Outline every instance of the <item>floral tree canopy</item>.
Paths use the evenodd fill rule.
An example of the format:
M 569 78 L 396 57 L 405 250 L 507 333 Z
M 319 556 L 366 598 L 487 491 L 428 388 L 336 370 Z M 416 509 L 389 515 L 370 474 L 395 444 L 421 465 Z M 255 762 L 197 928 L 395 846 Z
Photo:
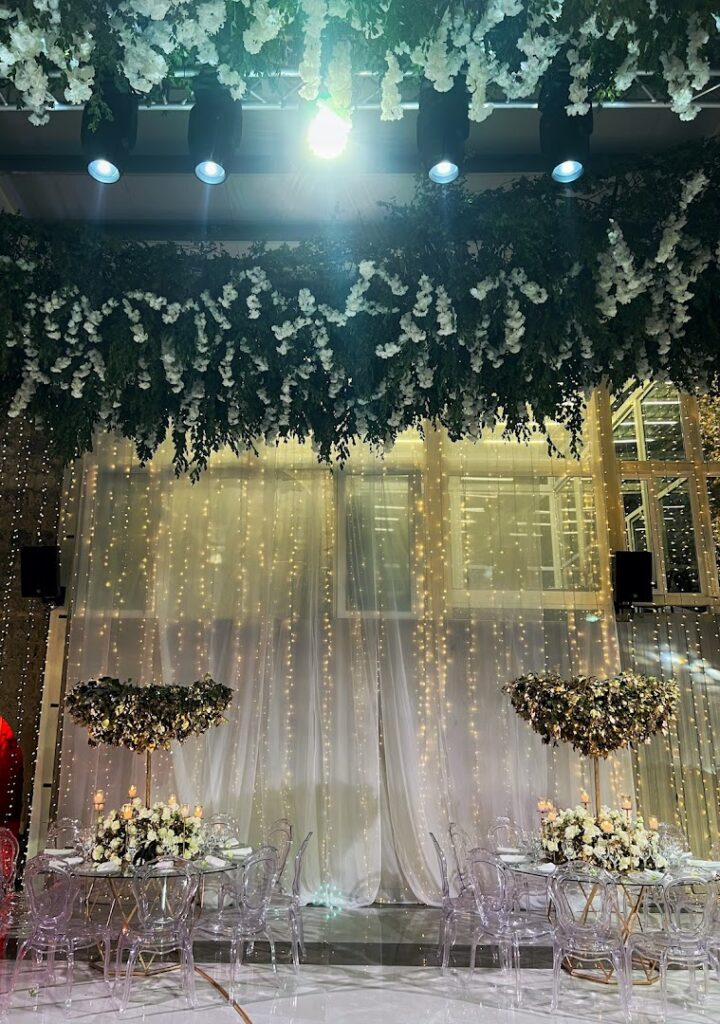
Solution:
M 337 107 L 352 108 L 352 69 L 375 71 L 381 78 L 382 118 L 402 118 L 402 80 L 424 77 L 439 91 L 448 91 L 459 74 L 466 78 L 470 118 L 480 122 L 490 114 L 492 98 L 518 99 L 534 96 L 545 73 L 561 61 L 569 79 L 568 112 L 584 114 L 591 99 L 624 94 L 642 75 L 651 74 L 662 80 L 675 112 L 685 120 L 695 116 L 693 97 L 707 85 L 718 43 L 718 8 L 714 0 L 628 0 L 621 4 L 607 0 L 385 0 L 23 0 L 0 5 L 0 77 L 10 80 L 35 123 L 45 123 L 51 103 L 51 76 L 60 76 L 64 99 L 75 104 L 91 101 L 95 85 L 104 78 L 119 78 L 150 100 L 161 99 L 164 86 L 189 66 L 210 69 L 238 100 L 246 94 L 253 76 L 286 67 L 299 68 L 301 98 L 311 100 L 327 89 Z
M 713 141 L 638 160 L 601 166 L 567 191 L 546 178 L 521 179 L 504 189 L 478 193 L 420 185 L 414 203 L 389 207 L 382 227 L 274 249 L 258 246 L 238 257 L 219 249 L 115 240 L 92 230 L 0 215 L 0 416 L 25 417 L 45 430 L 53 450 L 69 460 L 91 449 L 95 430 L 115 431 L 134 441 L 141 459 L 148 460 L 170 432 L 178 470 L 202 471 L 211 453 L 229 444 L 234 450 L 288 438 L 311 439 L 321 459 L 346 458 L 357 440 L 385 447 L 403 431 L 431 421 L 446 428 L 451 439 L 476 438 L 498 424 L 521 439 L 550 419 L 565 425 L 576 440 L 581 431 L 585 395 L 598 385 L 620 390 L 630 378 L 668 380 L 687 393 L 719 393 L 720 321 L 716 314 L 720 282 L 720 147 Z
M 90 745 L 124 746 L 136 752 L 150 752 L 158 748 L 169 749 L 172 740 L 183 741 L 190 736 L 202 734 L 210 728 L 225 723 L 224 713 L 232 699 L 233 691 L 228 687 L 216 682 L 207 675 L 187 686 L 177 685 L 170 686 L 156 685 L 140 686 L 107 677 L 78 684 L 66 697 L 66 706 L 73 720 L 87 729 Z
M 625 672 L 609 678 L 580 676 L 564 679 L 556 672 L 542 674 L 527 674 L 514 680 L 502 689 L 509 694 L 514 709 L 547 744 L 570 743 L 576 751 L 590 758 L 605 758 L 619 749 L 649 742 L 656 733 L 667 733 L 669 722 L 674 717 L 680 697 L 679 687 L 674 680 L 666 680 Z

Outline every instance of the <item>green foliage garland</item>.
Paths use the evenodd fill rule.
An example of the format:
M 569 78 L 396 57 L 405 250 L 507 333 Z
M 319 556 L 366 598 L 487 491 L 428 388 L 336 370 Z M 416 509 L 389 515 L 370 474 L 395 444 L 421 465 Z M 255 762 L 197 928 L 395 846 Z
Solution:
M 386 446 L 402 431 L 435 420 L 454 438 L 473 438 L 499 422 L 521 439 L 551 418 L 579 434 L 586 392 L 600 384 L 619 389 L 632 377 L 665 380 L 694 394 L 715 387 L 720 366 L 720 321 L 715 313 L 720 285 L 720 147 L 712 142 L 600 170 L 566 191 L 545 179 L 520 179 L 505 190 L 472 194 L 460 187 L 443 190 L 421 185 L 412 204 L 389 207 L 382 231 L 352 233 L 272 250 L 260 246 L 237 258 L 220 249 L 120 241 L 89 230 L 0 216 L 0 415 L 22 416 L 51 428 L 51 445 L 66 460 L 90 449 L 96 429 L 114 430 L 135 442 L 141 459 L 148 459 L 171 431 L 177 470 L 201 471 L 211 453 L 228 444 L 236 449 L 290 437 L 313 440 L 321 459 L 345 458 L 357 440 Z
M 556 745 L 566 742 L 582 755 L 593 758 L 606 758 L 617 749 L 649 742 L 657 732 L 666 733 L 669 722 L 674 716 L 681 695 L 676 681 L 643 676 L 630 672 L 603 679 L 590 676 L 578 676 L 565 680 L 556 671 L 544 674 L 529 674 L 519 677 L 502 688 L 509 695 L 514 709 L 541 737 L 544 743 Z
M 172 740 L 181 742 L 190 736 L 202 734 L 210 728 L 225 723 L 224 713 L 232 700 L 233 690 L 207 676 L 186 686 L 136 685 L 106 676 L 78 684 L 66 697 L 66 706 L 74 721 L 87 729 L 90 745 L 124 746 L 136 752 L 152 751 L 159 748 L 168 749 Z

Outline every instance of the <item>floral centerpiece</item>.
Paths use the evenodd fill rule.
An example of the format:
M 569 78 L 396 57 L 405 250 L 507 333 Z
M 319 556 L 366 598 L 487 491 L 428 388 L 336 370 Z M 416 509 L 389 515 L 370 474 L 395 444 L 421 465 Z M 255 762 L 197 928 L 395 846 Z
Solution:
M 97 864 L 112 863 L 118 866 L 147 862 L 157 857 L 168 856 L 177 857 L 187 860 L 195 860 L 203 851 L 206 843 L 201 817 L 184 814 L 179 807 L 160 802 L 146 808 L 138 797 L 125 807 L 130 808 L 129 817 L 116 810 L 98 818 L 91 856 L 92 861 Z
M 138 752 L 151 751 L 158 748 L 169 749 L 172 740 L 183 741 L 191 735 L 200 735 L 211 727 L 225 722 L 224 713 L 232 698 L 232 689 L 205 676 L 187 686 L 137 685 L 106 676 L 77 685 L 66 697 L 66 706 L 74 720 L 87 728 L 90 746 L 104 744 L 127 747 Z
M 635 870 L 663 870 L 668 863 L 660 853 L 658 832 L 645 828 L 643 819 L 639 817 L 632 821 L 624 813 L 602 806 L 597 818 L 580 806 L 563 810 L 543 820 L 540 840 L 542 849 L 548 860 L 556 864 L 578 860 L 612 871 L 623 872 Z
M 74 721 L 87 728 L 89 745 L 107 744 L 113 746 L 124 746 L 134 751 L 146 754 L 146 806 L 150 801 L 151 755 L 156 748 L 169 749 L 172 740 L 182 742 L 190 736 L 200 735 L 212 727 L 226 722 L 224 714 L 232 699 L 233 690 L 206 675 L 202 679 L 185 686 L 137 685 L 107 676 L 79 684 L 66 696 L 66 706 Z

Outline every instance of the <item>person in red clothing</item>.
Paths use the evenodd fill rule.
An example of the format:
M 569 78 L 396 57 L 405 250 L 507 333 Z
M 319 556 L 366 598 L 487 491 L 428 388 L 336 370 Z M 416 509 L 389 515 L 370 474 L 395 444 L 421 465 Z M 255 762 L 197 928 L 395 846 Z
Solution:
M 22 804 L 23 782 L 23 756 L 14 733 L 7 721 L 0 716 L 0 826 L 11 829 L 17 838 L 19 833 Z

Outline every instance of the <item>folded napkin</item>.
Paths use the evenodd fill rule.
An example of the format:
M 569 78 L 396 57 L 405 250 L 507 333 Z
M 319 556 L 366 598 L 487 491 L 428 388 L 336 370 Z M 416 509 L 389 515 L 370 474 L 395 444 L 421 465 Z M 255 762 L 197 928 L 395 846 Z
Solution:
M 519 853 L 503 853 L 499 854 L 499 859 L 505 863 L 510 864 L 518 864 L 527 862 L 528 858 L 526 855 L 518 852 Z
M 252 852 L 252 847 L 233 847 L 233 848 L 226 850 L 227 856 L 235 859 L 244 857 L 250 855 Z
M 77 855 L 63 858 L 63 863 L 66 865 L 75 866 L 83 863 L 84 858 L 80 855 Z
M 507 854 L 516 854 L 520 852 L 519 847 L 515 847 L 507 846 L 509 847 L 502 846 L 498 846 L 497 851 L 498 855 Z
M 173 865 L 173 861 L 170 859 L 162 859 L 158 860 L 155 866 L 158 870 L 165 871 L 172 869 Z
M 121 869 L 119 864 L 109 861 L 98 864 L 95 869 L 97 873 L 106 874 L 119 873 Z
M 550 874 L 554 873 L 556 869 L 556 865 L 548 862 L 544 862 L 539 864 L 535 865 L 535 870 L 544 874 Z
M 68 861 L 55 858 L 50 860 L 49 865 L 52 868 L 56 870 L 64 871 L 68 865 Z
M 205 858 L 205 862 L 210 866 L 219 868 L 227 866 L 228 861 L 217 857 L 212 855 L 207 855 Z
M 705 860 L 693 858 L 687 861 L 687 864 L 693 867 L 710 870 L 720 870 L 720 861 L 712 860 Z
M 236 847 L 240 845 L 240 841 L 235 837 L 229 837 L 223 841 L 223 846 L 228 849 L 231 848 Z
M 77 852 L 76 848 L 47 848 L 43 850 L 43 855 L 55 857 L 68 857 L 73 855 Z

